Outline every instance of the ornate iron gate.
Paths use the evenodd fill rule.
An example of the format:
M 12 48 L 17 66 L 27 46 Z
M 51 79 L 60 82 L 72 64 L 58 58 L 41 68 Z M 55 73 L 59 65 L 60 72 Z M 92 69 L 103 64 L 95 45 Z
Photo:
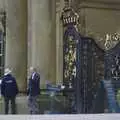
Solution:
M 94 39 L 86 37 L 81 37 L 81 49 L 79 53 L 80 55 L 81 67 L 79 68 L 81 73 L 79 75 L 80 85 L 77 91 L 78 94 L 80 90 L 81 97 L 81 108 L 82 108 L 81 112 L 84 113 L 90 113 L 93 105 L 93 101 L 95 98 L 98 86 L 100 80 L 103 79 L 104 75 L 104 51 L 95 43 Z
M 82 37 L 78 36 L 79 34 L 74 32 L 70 32 L 69 29 L 74 31 L 76 29 L 72 26 L 69 26 L 66 32 L 69 34 L 66 34 L 65 32 L 65 37 L 64 52 L 64 82 L 66 86 L 67 87 L 72 86 L 74 89 L 75 94 L 76 109 L 77 113 L 82 113 L 80 112 L 86 113 L 90 112 L 92 107 L 93 102 L 92 102 L 95 98 L 96 93 L 98 84 L 101 79 L 103 79 L 104 73 L 104 51 L 98 47 L 98 46 L 93 39 L 89 38 Z M 72 39 L 72 36 L 74 36 L 74 39 Z M 71 58 L 73 57 L 74 59 Z M 75 37 L 76 35 L 76 39 Z M 78 40 L 79 38 L 79 42 Z M 70 34 L 71 33 L 73 34 Z
M 71 93 L 67 96 L 72 96 L 70 97 L 71 103 L 71 110 L 71 114 L 74 110 L 76 113 L 91 113 L 93 109 L 94 105 L 94 100 L 96 99 L 96 95 L 98 90 L 98 88 L 100 81 L 101 80 L 105 79 L 106 80 L 120 80 L 120 39 L 118 39 L 120 35 L 116 34 L 111 37 L 107 35 L 106 39 L 103 43 L 104 48 L 102 48 L 98 45 L 94 39 L 87 37 L 81 36 L 77 30 L 78 16 L 69 6 L 65 7 L 62 16 L 63 23 L 64 27 L 63 48 L 63 81 L 65 85 L 68 90 L 66 91 L 71 91 Z
M 108 80 L 112 79 L 113 80 L 120 80 L 120 41 L 115 47 L 111 49 L 106 51 L 105 54 L 105 79 Z
M 101 49 L 99 47 L 92 38 L 84 37 L 80 36 L 80 34 L 75 30 L 74 26 L 70 26 L 70 24 L 64 34 L 64 52 L 63 50 L 64 58 L 64 71 L 63 69 L 64 74 L 63 78 L 65 86 L 68 88 L 71 88 L 71 86 L 74 90 L 74 92 L 70 94 L 72 94 L 74 93 L 73 99 L 75 103 L 76 112 L 79 113 L 90 113 L 93 105 L 93 101 L 95 98 L 99 81 L 103 79 L 104 77 L 104 51 Z
M 96 93 L 97 90 L 96 90 L 100 79 L 103 79 L 104 73 L 104 51 L 101 49 L 99 47 L 95 42 L 93 39 L 86 37 L 81 36 L 77 30 L 76 25 L 77 25 L 78 17 L 76 13 L 70 8 L 65 8 L 64 11 L 63 16 L 62 16 L 64 28 L 63 49 L 63 74 L 63 81 L 67 89 L 71 90 L 71 94 L 67 95 L 73 97 L 70 97 L 72 102 L 71 103 L 71 110 L 72 108 L 71 113 L 74 111 L 76 111 L 76 113 L 87 113 L 91 112 L 93 101 L 95 97 Z

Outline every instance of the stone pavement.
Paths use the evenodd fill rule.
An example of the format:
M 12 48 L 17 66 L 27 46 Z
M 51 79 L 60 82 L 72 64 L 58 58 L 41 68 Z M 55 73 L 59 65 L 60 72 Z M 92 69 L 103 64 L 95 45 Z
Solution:
M 54 115 L 28 115 L 27 99 L 27 96 L 18 96 L 16 100 L 18 111 L 17 110 L 18 115 L 6 115 L 2 114 L 4 113 L 4 105 L 2 99 L 0 102 L 0 120 L 120 120 L 120 114 L 116 114 L 112 113 L 113 114 L 80 114 L 74 115 L 76 114 L 72 115 L 73 114 L 69 115 L 61 114 L 56 115 L 58 114 Z M 49 99 L 43 99 L 42 97 L 42 99 L 45 103 L 45 100 L 49 101 L 47 100 Z M 45 109 L 49 108 L 49 106 L 45 108 Z
M 0 115 L 0 120 L 120 120 L 120 114 L 79 114 L 77 115 L 5 115 L 7 116 Z
M 28 114 L 28 110 L 27 101 L 27 96 L 19 96 L 21 97 L 17 97 L 16 100 L 17 110 L 17 114 Z M 3 98 L 0 102 L 0 114 L 4 114 L 4 103 Z M 12 110 L 9 110 L 9 114 L 10 112 Z M 11 105 L 10 103 L 9 105 Z
M 16 99 L 17 113 L 18 114 L 29 114 L 28 107 L 28 103 L 27 96 L 23 96 L 23 95 L 21 96 L 17 96 Z M 48 113 L 50 111 L 51 105 L 51 100 L 49 96 L 45 95 L 41 95 L 40 98 L 40 114 Z M 55 111 L 63 111 L 65 104 L 66 106 L 65 100 L 63 96 L 60 96 L 59 95 L 58 100 L 54 101 L 54 105 Z M 0 114 L 4 114 L 4 103 L 3 99 L 1 100 L 0 101 Z M 9 112 L 10 114 L 10 109 Z

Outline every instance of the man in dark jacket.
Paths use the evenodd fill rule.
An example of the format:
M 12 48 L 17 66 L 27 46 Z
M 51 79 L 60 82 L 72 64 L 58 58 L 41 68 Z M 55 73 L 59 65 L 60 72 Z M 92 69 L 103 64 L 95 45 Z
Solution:
M 38 114 L 39 112 L 39 107 L 37 99 L 39 99 L 38 96 L 39 98 L 40 90 L 40 76 L 36 69 L 31 67 L 30 70 L 31 72 L 32 70 L 31 75 L 29 79 L 28 88 L 28 103 L 30 114 Z
M 8 114 L 9 108 L 9 101 L 11 101 L 11 106 L 12 114 L 15 114 L 16 113 L 16 109 L 15 100 L 16 96 L 18 93 L 18 89 L 17 84 L 15 79 L 11 74 L 11 72 L 9 68 L 8 68 L 6 69 L 5 70 L 5 74 L 2 80 L 1 87 L 1 93 L 4 98 L 5 106 L 5 114 Z

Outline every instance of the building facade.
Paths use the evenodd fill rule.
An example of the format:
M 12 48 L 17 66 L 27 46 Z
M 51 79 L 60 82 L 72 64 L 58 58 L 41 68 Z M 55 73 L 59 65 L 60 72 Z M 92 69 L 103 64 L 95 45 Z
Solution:
M 12 68 L 13 74 L 17 77 L 17 82 L 21 91 L 25 91 L 27 86 L 27 81 L 28 71 L 27 71 L 30 66 L 37 68 L 41 75 L 41 87 L 45 87 L 45 80 L 49 80 L 53 83 L 59 83 L 63 81 L 63 24 L 61 20 L 61 15 L 66 2 L 69 2 L 69 5 L 78 13 L 79 17 L 79 21 L 78 28 L 79 32 L 83 35 L 88 36 L 95 38 L 97 44 L 103 49 L 103 45 L 101 41 L 104 41 L 106 33 L 111 34 L 116 32 L 120 33 L 120 4 L 119 0 L 71 0 L 67 1 L 61 0 L 0 0 L 0 11 L 6 13 L 6 26 L 5 28 L 6 34 L 4 42 L 4 66 L 1 67 L 1 69 L 8 67 Z

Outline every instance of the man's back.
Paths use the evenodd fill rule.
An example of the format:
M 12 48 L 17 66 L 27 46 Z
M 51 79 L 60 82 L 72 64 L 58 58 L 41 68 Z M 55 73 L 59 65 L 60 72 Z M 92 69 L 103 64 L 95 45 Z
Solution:
M 18 90 L 15 78 L 10 74 L 7 75 L 3 77 L 5 78 L 2 79 L 1 90 L 1 94 L 6 97 L 15 97 L 18 92 Z

